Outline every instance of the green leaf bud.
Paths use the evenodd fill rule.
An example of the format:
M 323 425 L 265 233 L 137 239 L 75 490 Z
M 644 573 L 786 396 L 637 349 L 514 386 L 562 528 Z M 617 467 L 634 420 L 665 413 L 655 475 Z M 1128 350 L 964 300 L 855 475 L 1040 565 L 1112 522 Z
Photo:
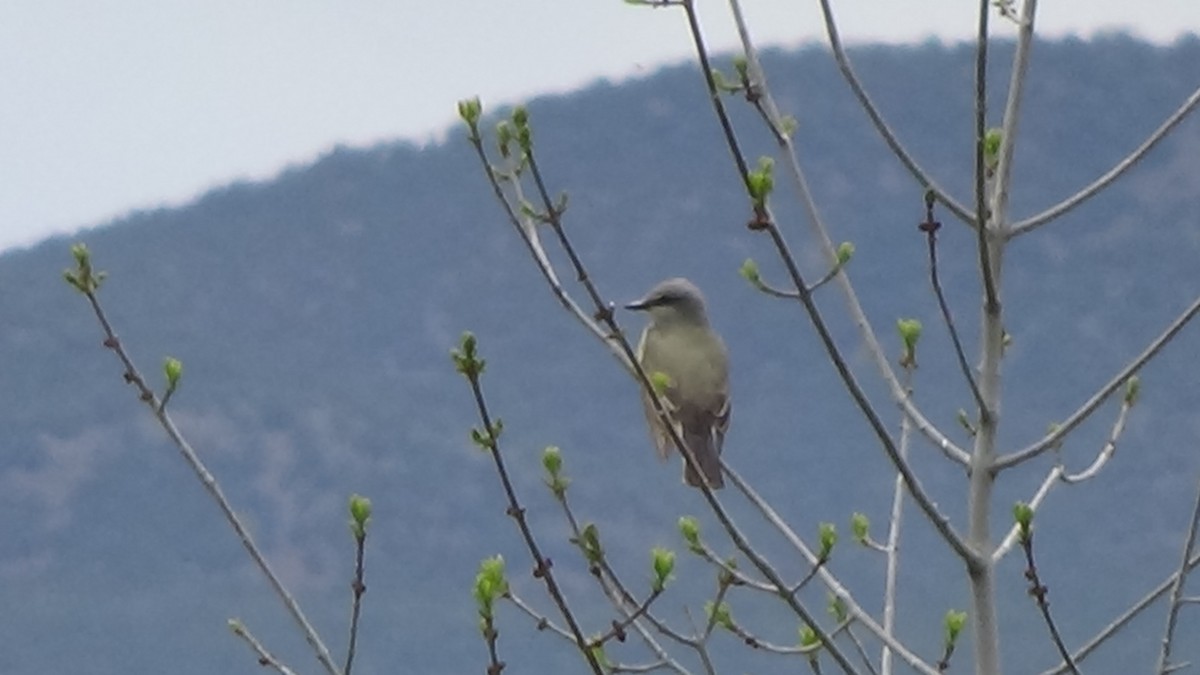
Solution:
M 993 170 L 998 166 L 999 158 L 999 153 L 1003 138 L 1003 132 L 998 128 L 992 128 L 985 131 L 984 144 L 984 158 L 986 166 L 989 170 Z
M 528 120 L 529 118 L 527 108 L 523 105 L 518 105 L 513 110 L 511 116 L 514 125 L 519 129 L 528 126 Z
M 369 498 L 356 494 L 352 494 L 349 500 L 349 510 L 353 521 L 361 526 L 365 526 L 371 517 L 372 509 L 372 504 Z
M 475 379 L 484 372 L 485 361 L 477 356 L 477 342 L 475 336 L 469 332 L 464 332 L 461 338 L 459 347 L 451 351 L 452 359 L 458 372 L 470 379 Z
M 480 616 L 489 619 L 493 614 L 495 601 L 507 594 L 509 589 L 504 570 L 504 561 L 502 556 L 499 555 L 482 560 L 475 580 L 474 593 Z
M 560 473 L 562 466 L 562 461 L 561 450 L 555 446 L 548 446 L 543 450 L 542 461 L 544 469 L 552 476 L 556 476 Z
M 506 120 L 502 120 L 497 123 L 495 131 L 497 148 L 502 157 L 507 158 L 511 156 L 511 151 L 510 147 L 514 137 L 511 125 Z
M 761 207 L 765 206 L 768 197 L 774 189 L 773 172 L 774 160 L 768 157 L 760 157 L 757 169 L 749 171 L 746 178 L 748 191 L 756 206 Z
M 697 519 L 691 516 L 684 516 L 679 518 L 678 523 L 679 530 L 684 540 L 688 545 L 690 550 L 697 551 L 700 547 L 700 532 Z
M 752 258 L 747 258 L 739 269 L 739 274 L 745 279 L 756 286 L 762 283 L 761 282 L 758 266 Z
M 738 55 L 733 58 L 733 67 L 739 78 L 744 82 L 748 81 L 749 77 L 749 68 L 748 59 L 743 55 Z
M 600 541 L 597 526 L 593 523 L 589 523 L 584 526 L 580 536 L 579 544 L 588 562 L 593 564 L 598 563 L 603 559 L 603 550 Z
M 1018 526 L 1020 539 L 1023 543 L 1028 541 L 1031 533 L 1034 510 L 1030 505 L 1024 502 L 1019 501 L 1014 504 L 1013 511 L 1014 520 Z
M 473 130 L 476 128 L 482 111 L 480 98 L 477 96 L 472 98 L 460 100 L 457 105 L 459 117 Z
M 1126 383 L 1124 398 L 1124 403 L 1130 406 L 1136 404 L 1140 394 L 1140 378 L 1135 375 L 1129 378 Z
M 164 361 L 163 369 L 169 390 L 176 389 L 180 381 L 183 369 L 183 365 L 181 361 L 172 357 L 167 357 Z
M 730 607 L 725 601 L 717 604 L 710 601 L 705 604 L 706 617 L 713 625 L 721 627 L 727 630 L 733 630 L 734 626 Z
M 947 648 L 952 648 L 955 644 L 965 624 L 967 616 L 966 612 L 952 610 L 948 610 L 945 616 L 944 622 L 945 632 L 945 644 Z
M 654 574 L 654 579 L 652 587 L 655 592 L 661 592 L 664 588 L 673 571 L 675 563 L 675 553 L 668 549 L 661 547 L 656 547 L 652 549 L 652 563 Z
M 855 512 L 852 516 L 851 520 L 852 532 L 855 539 L 859 544 L 864 544 L 868 541 L 870 524 L 867 516 L 859 512 Z
M 844 599 L 832 593 L 828 594 L 827 610 L 830 616 L 839 624 L 845 622 L 848 618 L 848 611 Z
M 590 645 L 589 648 L 593 657 L 605 672 L 611 671 L 611 665 L 605 653 L 603 643 L 594 640 Z
M 835 524 L 824 522 L 819 524 L 820 551 L 818 557 L 823 561 L 828 559 L 837 541 L 838 537 Z
M 799 632 L 799 640 L 801 648 L 806 648 L 810 649 L 816 647 L 820 642 L 816 632 L 809 624 L 800 625 Z
M 922 333 L 922 325 L 920 321 L 915 319 L 899 319 L 897 322 L 897 328 L 902 340 L 903 345 L 905 350 L 910 352 L 914 351 Z
M 851 242 L 847 241 L 841 243 L 838 247 L 836 253 L 838 266 L 843 266 L 848 263 L 853 256 L 856 250 L 855 245 Z

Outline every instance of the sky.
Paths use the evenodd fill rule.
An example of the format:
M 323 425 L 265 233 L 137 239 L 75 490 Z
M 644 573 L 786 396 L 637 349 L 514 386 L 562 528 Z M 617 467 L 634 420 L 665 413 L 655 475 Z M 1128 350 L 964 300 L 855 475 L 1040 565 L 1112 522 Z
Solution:
M 682 10 L 631 6 L 619 0 L 171 0 L 100 0 L 84 2 L 46 1 L 0 3 L 0 250 L 32 244 L 45 237 L 105 222 L 132 210 L 184 204 L 209 189 L 235 180 L 268 178 L 286 166 L 307 163 L 337 145 L 364 146 L 395 139 L 438 141 L 456 120 L 455 102 L 478 94 L 489 107 L 545 93 L 568 92 L 600 78 L 615 80 L 651 74 L 660 65 L 680 62 L 692 53 Z M 1164 44 L 1187 32 L 1200 32 L 1200 0 L 1055 0 L 1039 4 L 1038 30 L 1046 38 L 1122 30 Z M 844 40 L 851 43 L 966 39 L 974 34 L 976 2 L 964 0 L 832 0 Z M 798 45 L 825 38 L 817 0 L 743 0 L 747 17 L 759 45 Z M 733 48 L 736 40 L 724 0 L 698 0 L 707 39 L 714 50 Z M 1013 35 L 1014 27 L 996 19 L 996 34 Z

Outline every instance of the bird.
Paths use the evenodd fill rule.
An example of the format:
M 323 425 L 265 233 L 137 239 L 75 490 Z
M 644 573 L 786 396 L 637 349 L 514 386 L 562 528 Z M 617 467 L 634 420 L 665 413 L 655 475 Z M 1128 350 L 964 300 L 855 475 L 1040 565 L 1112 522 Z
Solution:
M 719 458 L 729 424 L 731 408 L 728 381 L 728 354 L 721 337 L 710 327 L 703 295 L 692 282 L 684 278 L 671 278 L 657 284 L 642 298 L 626 305 L 626 309 L 644 312 L 650 317 L 638 343 L 636 357 L 644 372 L 659 392 L 680 437 L 690 450 L 696 466 L 684 461 L 683 483 L 696 488 L 705 483 L 711 489 L 723 488 L 724 482 Z M 643 391 L 642 398 L 650 433 L 660 458 L 665 460 L 675 446 L 671 435 L 662 423 L 647 392 Z

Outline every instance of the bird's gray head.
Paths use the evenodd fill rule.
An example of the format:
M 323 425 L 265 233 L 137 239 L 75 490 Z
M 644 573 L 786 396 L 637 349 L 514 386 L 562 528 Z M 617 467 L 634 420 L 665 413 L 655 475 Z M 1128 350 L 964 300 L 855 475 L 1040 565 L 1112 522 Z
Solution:
M 661 282 L 652 289 L 641 299 L 625 305 L 627 309 L 648 312 L 654 321 L 686 321 L 707 323 L 704 296 L 693 283 L 684 278 L 673 278 Z

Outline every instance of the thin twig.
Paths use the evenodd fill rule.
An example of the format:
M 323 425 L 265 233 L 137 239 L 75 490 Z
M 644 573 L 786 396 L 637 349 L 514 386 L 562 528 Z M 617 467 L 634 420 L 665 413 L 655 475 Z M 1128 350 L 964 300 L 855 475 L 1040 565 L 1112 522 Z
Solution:
M 1006 238 L 1008 230 L 1008 208 L 1011 183 L 1014 152 L 1018 135 L 1020 117 L 1023 109 L 1022 102 L 1034 36 L 1034 26 L 1037 9 L 1037 0 L 1024 0 L 1018 25 L 1018 35 L 1013 57 L 1007 98 L 1003 115 L 991 207 L 991 218 L 996 232 Z
M 1054 466 L 1048 473 L 1028 504 L 1032 512 L 1036 513 L 1040 505 L 1054 485 L 1059 483 L 1074 484 L 1089 479 L 1098 473 L 1112 456 L 1115 451 L 1116 445 L 1123 432 L 1128 414 L 1132 406 L 1132 400 L 1127 398 L 1123 403 L 1107 439 L 1090 466 L 1085 470 L 1073 475 L 1067 473 L 1065 468 L 1061 463 Z M 1019 524 L 1014 524 L 1005 538 L 992 554 L 993 563 L 1002 559 L 1019 539 L 1020 529 Z
M 1055 465 L 1048 473 L 1033 496 L 1027 503 L 1032 512 L 1036 514 L 1038 509 L 1053 487 L 1059 482 L 1065 468 L 1060 465 Z M 1018 541 L 1020 534 L 1020 528 L 1019 524 L 1014 524 L 1004 539 L 992 554 L 993 563 L 1000 561 L 1012 548 Z
M 626 634 L 626 630 L 640 618 L 647 613 L 652 603 L 660 597 L 663 591 L 659 589 L 653 589 L 643 602 L 638 604 L 619 621 L 614 621 L 607 632 L 591 641 L 591 645 L 601 645 L 613 639 L 624 641 Z
M 898 586 L 897 581 L 900 558 L 900 540 L 905 490 L 903 478 L 898 472 L 894 482 L 892 506 L 889 516 L 889 526 L 885 548 L 886 564 L 885 568 L 882 627 L 888 635 L 895 635 L 896 598 Z M 907 461 L 912 422 L 907 416 L 902 415 L 899 441 L 901 458 Z M 893 656 L 891 649 L 885 644 L 881 649 L 880 671 L 885 675 L 892 675 Z M 905 368 L 905 384 L 911 389 L 913 368 Z
M 1200 295 L 1189 306 L 1132 361 L 1113 377 L 1078 409 L 1046 436 L 1027 447 L 996 459 L 991 469 L 995 474 L 1038 456 L 1056 445 L 1069 433 L 1086 419 L 1115 391 L 1177 335 L 1200 310 Z
M 925 513 L 931 523 L 955 553 L 971 566 L 982 562 L 981 554 L 969 545 L 955 530 L 948 519 L 938 508 L 908 464 L 900 460 L 895 443 L 849 367 L 812 297 L 787 243 L 775 222 L 768 206 L 763 206 L 756 225 L 770 237 L 796 289 L 801 292 L 799 299 L 831 361 L 855 403 L 866 419 L 893 464 L 902 475 L 914 500 Z M 729 1 L 741 37 L 753 78 L 763 87 L 762 92 L 767 109 L 773 116 L 779 117 L 765 86 L 765 77 L 746 26 L 738 0 Z M 711 72 L 705 71 L 713 105 L 721 119 L 725 117 L 723 104 Z M 686 6 L 693 29 L 693 40 L 698 53 L 706 53 L 706 48 L 694 17 L 694 10 L 690 1 Z M 731 152 L 740 158 L 742 154 L 736 136 L 730 128 L 725 135 Z M 808 193 L 801 175 L 801 193 Z M 900 400 L 909 400 L 901 389 Z M 746 167 L 743 159 L 737 163 L 739 167 Z M 744 177 L 744 182 L 749 185 L 748 177 Z
M 1084 659 L 1131 621 L 1171 588 L 1179 577 L 1181 571 L 1177 570 L 1169 576 L 1102 629 L 1085 644 L 1073 652 L 1072 657 L 1076 664 L 1082 663 Z M 1195 554 L 1187 562 L 1185 572 L 1193 570 L 1200 562 L 1200 554 Z M 1068 669 L 1064 663 L 1054 668 L 1044 671 L 1041 675 L 1057 675 Z
M 617 610 L 627 617 L 631 615 L 631 609 L 639 605 L 636 599 L 623 583 L 601 551 L 600 559 L 594 562 L 589 561 L 589 565 L 596 568 L 594 575 L 598 580 L 602 589 Z M 649 633 L 639 620 L 634 619 L 631 624 L 639 633 L 650 650 L 676 672 L 683 673 L 687 672 Z M 695 641 L 680 634 L 655 617 L 652 613 L 646 612 L 644 618 L 660 633 L 679 644 L 695 648 Z M 555 496 L 562 507 L 572 533 L 572 540 L 578 542 L 582 541 L 583 533 L 564 492 Z
M 282 675 L 295 675 L 294 671 L 284 664 L 275 656 L 255 637 L 249 631 L 240 620 L 234 620 L 229 623 L 233 633 L 247 643 L 258 655 L 258 661 L 259 665 L 272 668 Z
M 879 673 L 871 662 L 865 647 L 860 639 L 853 631 L 853 625 L 847 625 L 845 633 L 847 637 L 851 642 L 863 663 L 863 665 L 869 675 L 877 675 Z
M 1062 639 L 1056 624 L 1052 617 L 1047 599 L 1048 589 L 1041 581 L 1034 559 L 1033 544 L 1033 530 L 1030 528 L 1025 530 L 1024 534 L 1021 538 L 1021 543 L 1026 559 L 1025 577 L 1031 583 L 1027 593 L 1033 597 L 1048 628 L 1053 642 L 1067 668 L 1075 675 L 1080 675 L 1078 669 Z
M 499 656 L 498 641 L 499 633 L 495 626 L 495 616 L 489 613 L 481 617 L 482 624 L 481 629 L 488 653 L 488 665 L 486 671 L 486 675 L 500 675 L 505 667 L 505 662 L 501 660 Z
M 514 228 L 518 233 L 555 298 L 572 315 L 594 336 L 599 339 L 628 372 L 632 370 L 626 356 L 614 346 L 612 340 L 594 318 L 588 315 L 563 287 L 541 243 L 536 224 L 530 218 L 521 216 L 511 205 L 497 177 L 497 170 L 492 167 L 488 156 L 482 144 L 482 138 L 473 133 L 467 137 L 474 148 L 496 197 Z M 524 201 L 520 191 L 519 176 L 514 176 L 512 182 L 518 201 Z
M 822 566 L 819 572 L 821 581 L 833 596 L 843 603 L 849 616 L 863 625 L 880 640 L 886 644 L 914 670 L 927 675 L 935 675 L 938 671 L 925 662 L 891 634 L 887 633 L 858 603 L 851 594 L 826 567 Z M 783 518 L 755 491 L 746 483 L 738 473 L 726 466 L 726 473 L 733 485 L 747 497 L 769 523 L 781 532 L 790 545 L 811 565 L 816 565 L 819 560 L 817 554 L 810 549 Z
M 780 645 L 763 639 L 755 635 L 736 622 L 731 620 L 727 628 L 747 645 L 753 649 L 781 655 L 812 655 L 821 648 L 821 644 L 801 645 Z M 846 620 L 830 631 L 831 636 L 836 636 L 846 631 L 852 621 Z
M 993 225 L 997 225 L 989 212 L 986 190 L 987 81 L 988 45 L 988 0 L 980 0 L 978 31 L 976 43 L 975 78 L 975 206 L 976 234 L 980 273 L 984 290 L 984 310 L 987 315 L 998 316 L 1000 311 L 996 285 L 996 272 L 992 266 L 989 237 Z M 981 412 L 984 420 L 992 414 L 985 407 Z
M 1064 472 L 1060 478 L 1064 483 L 1073 484 L 1087 480 L 1097 475 L 1115 453 L 1119 439 L 1123 433 L 1128 416 L 1132 406 L 1132 401 L 1127 399 L 1122 403 L 1115 422 L 1104 444 L 1094 460 L 1086 469 L 1074 474 Z
M 854 70 L 843 46 L 832 10 L 830 0 L 820 0 L 826 31 L 835 61 L 851 89 L 879 134 L 895 155 L 914 177 L 923 189 L 930 191 L 956 216 L 965 223 L 971 226 L 976 226 L 976 220 L 966 207 L 958 202 L 936 183 L 908 152 L 887 123 L 869 96 Z
M 135 387 L 141 400 L 151 409 L 159 423 L 211 497 L 215 501 L 241 543 L 296 623 L 321 664 L 329 675 L 340 675 L 329 651 L 294 599 L 278 577 L 223 492 L 218 482 L 180 431 L 134 364 L 112 327 L 94 291 L 83 291 L 104 332 L 104 346 L 113 351 L 122 364 L 126 381 Z
M 798 291 L 789 291 L 778 288 L 769 284 L 761 279 L 757 277 L 750 282 L 756 289 L 774 297 L 785 299 L 798 300 L 800 295 Z M 813 293 L 820 288 L 835 278 L 841 270 L 842 264 L 840 263 L 835 265 L 823 276 L 809 286 L 808 293 Z
M 521 598 L 510 590 L 504 597 L 514 604 L 517 608 L 533 619 L 537 630 L 542 631 L 548 631 L 574 645 L 575 643 L 575 637 L 567 630 L 557 625 L 547 617 L 537 611 Z
M 834 277 L 846 298 L 850 316 L 860 333 L 880 375 L 889 387 L 892 399 L 901 410 L 912 419 L 917 429 L 948 458 L 963 466 L 969 465 L 969 455 L 925 417 L 908 394 L 892 367 L 864 311 L 844 266 Z M 796 147 L 789 136 L 783 134 L 780 149 L 807 214 L 809 222 L 828 261 L 838 261 L 837 251 L 817 207 L 799 162 Z M 730 4 L 760 104 L 770 119 L 778 121 L 781 116 L 767 85 L 766 78 L 739 4 L 734 0 Z M 709 72 L 706 78 L 710 93 L 710 98 L 719 118 L 725 119 L 725 111 L 715 82 Z M 727 142 L 734 156 L 741 157 L 740 147 L 732 130 L 723 126 Z M 790 271 L 795 269 L 794 259 L 785 243 L 779 253 Z M 831 351 L 831 357 L 836 363 L 841 355 Z M 704 51 L 703 42 L 697 42 L 697 51 Z M 762 219 L 772 226 L 775 219 L 769 217 Z M 746 164 L 743 160 L 737 163 L 743 172 Z M 827 350 L 837 350 L 835 345 L 825 344 Z M 793 274 L 793 285 L 799 286 Z M 780 234 L 776 244 L 783 241 Z
M 1159 675 L 1166 675 L 1175 664 L 1170 663 L 1170 654 L 1179 613 L 1182 606 L 1184 584 L 1188 574 L 1188 562 L 1196 543 L 1198 527 L 1200 523 L 1200 485 L 1197 485 L 1196 501 L 1192 511 L 1188 531 L 1182 549 L 1181 558 L 1174 582 L 1172 583 L 1167 621 L 1162 641 L 1158 669 Z
M 1011 236 L 1026 234 L 1068 212 L 1083 202 L 1099 193 L 1135 165 L 1164 138 L 1200 104 L 1200 88 L 1197 88 L 1141 145 L 1107 172 L 1075 194 L 1050 208 L 1013 225 L 1010 230 Z
M 937 231 L 942 225 L 933 219 L 933 204 L 932 193 L 927 193 L 926 202 L 926 220 L 918 227 L 926 234 L 931 284 L 933 288 L 943 320 L 949 332 L 959 367 L 974 397 L 981 414 L 986 414 L 987 408 L 965 353 L 957 327 L 945 297 L 939 280 L 937 252 Z
M 727 574 L 734 585 L 745 587 L 766 593 L 777 593 L 778 589 L 771 584 L 751 578 L 743 571 L 729 565 L 727 561 L 721 559 L 708 545 L 701 541 L 692 551 L 714 566 L 723 574 Z
M 550 560 L 543 555 L 525 516 L 525 510 L 520 504 L 503 459 L 498 439 L 498 434 L 485 400 L 480 380 L 481 368 L 459 368 L 469 383 L 483 428 L 481 435 L 487 442 L 489 452 L 503 487 L 508 505 L 507 513 L 516 522 L 527 549 L 534 561 L 534 577 L 542 580 L 568 626 L 577 647 L 595 675 L 603 675 L 603 669 L 588 644 L 554 576 Z M 467 354 L 466 358 L 473 358 L 473 354 Z
M 366 531 L 364 527 L 360 527 L 355 534 L 356 551 L 355 574 L 352 584 L 352 610 L 346 660 L 342 675 L 351 675 L 353 662 L 355 657 L 362 600 L 366 587 L 364 581 L 364 563 Z

